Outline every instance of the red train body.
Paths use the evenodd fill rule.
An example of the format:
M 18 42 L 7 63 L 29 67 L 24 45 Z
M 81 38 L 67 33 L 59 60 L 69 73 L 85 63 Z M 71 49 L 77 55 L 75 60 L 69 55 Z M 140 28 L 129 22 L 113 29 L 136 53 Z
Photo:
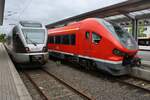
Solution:
M 115 24 L 106 21 L 102 19 L 96 18 L 89 18 L 84 20 L 74 23 L 68 25 L 60 28 L 53 29 L 49 29 L 48 32 L 49 37 L 48 42 L 48 44 L 49 54 L 53 56 L 58 57 L 62 59 L 66 59 L 76 61 L 79 63 L 91 68 L 92 67 L 96 67 L 99 69 L 106 71 L 111 74 L 114 75 L 122 75 L 127 74 L 129 69 L 130 69 L 130 66 L 138 62 L 135 58 L 135 56 L 138 50 L 138 46 L 135 40 L 127 33 L 121 28 Z

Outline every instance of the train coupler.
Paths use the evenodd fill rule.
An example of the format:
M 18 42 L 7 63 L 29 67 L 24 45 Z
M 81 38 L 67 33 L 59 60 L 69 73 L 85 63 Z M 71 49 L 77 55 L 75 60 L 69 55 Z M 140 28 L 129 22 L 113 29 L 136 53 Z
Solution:
M 141 58 L 135 57 L 133 60 L 132 58 L 131 65 L 132 66 L 140 67 L 141 65 Z

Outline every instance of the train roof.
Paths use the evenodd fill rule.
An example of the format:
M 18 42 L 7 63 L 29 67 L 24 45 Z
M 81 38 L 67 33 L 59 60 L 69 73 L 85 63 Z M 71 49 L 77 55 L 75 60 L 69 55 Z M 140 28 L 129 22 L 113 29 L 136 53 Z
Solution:
M 41 28 L 43 27 L 42 23 L 35 21 L 21 21 L 20 20 L 19 25 L 21 25 L 21 27 L 28 27 Z
M 88 18 L 86 19 L 85 19 L 81 21 L 70 23 L 65 26 L 58 27 L 51 29 L 48 30 L 48 33 L 58 33 L 64 31 L 72 31 L 75 30 L 73 31 L 78 30 L 82 27 L 80 27 L 83 23 L 87 22 L 91 22 L 96 21 L 94 22 L 99 21 L 97 20 L 102 18 Z

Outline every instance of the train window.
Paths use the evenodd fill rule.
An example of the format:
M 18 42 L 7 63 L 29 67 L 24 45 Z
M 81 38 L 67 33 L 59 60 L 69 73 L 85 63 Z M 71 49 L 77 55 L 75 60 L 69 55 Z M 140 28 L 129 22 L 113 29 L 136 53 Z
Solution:
M 48 39 L 49 43 L 54 43 L 54 36 L 49 36 Z
M 48 36 L 48 43 L 51 43 L 51 36 Z
M 42 24 L 40 23 L 34 22 L 30 22 L 20 21 L 20 24 L 24 27 L 39 27 L 37 28 L 42 27 Z
M 98 33 L 92 32 L 92 42 L 97 44 L 98 43 L 100 42 L 101 38 L 102 37 L 97 34 Z
M 90 37 L 90 32 L 86 32 L 85 35 L 86 39 L 89 39 Z
M 62 44 L 69 44 L 69 35 L 63 35 L 62 40 Z
M 61 42 L 61 36 L 56 36 L 55 38 L 55 42 L 56 44 L 60 44 Z
M 75 44 L 76 40 L 75 42 L 76 38 L 75 34 L 71 34 L 70 37 L 71 45 L 75 45 Z

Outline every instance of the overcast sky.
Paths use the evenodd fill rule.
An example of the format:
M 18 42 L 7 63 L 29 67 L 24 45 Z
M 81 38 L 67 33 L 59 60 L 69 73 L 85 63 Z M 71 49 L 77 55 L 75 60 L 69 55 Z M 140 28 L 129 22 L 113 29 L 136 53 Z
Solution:
M 3 27 L 0 27 L 0 30 L 5 31 L 5 30 L 9 30 L 10 24 L 16 24 L 18 21 L 23 20 L 32 20 L 39 21 L 45 24 L 47 24 L 55 22 L 69 17 L 73 16 L 90 11 L 100 8 L 101 8 L 118 3 L 125 1 L 127 0 L 6 0 L 5 3 L 4 21 Z

